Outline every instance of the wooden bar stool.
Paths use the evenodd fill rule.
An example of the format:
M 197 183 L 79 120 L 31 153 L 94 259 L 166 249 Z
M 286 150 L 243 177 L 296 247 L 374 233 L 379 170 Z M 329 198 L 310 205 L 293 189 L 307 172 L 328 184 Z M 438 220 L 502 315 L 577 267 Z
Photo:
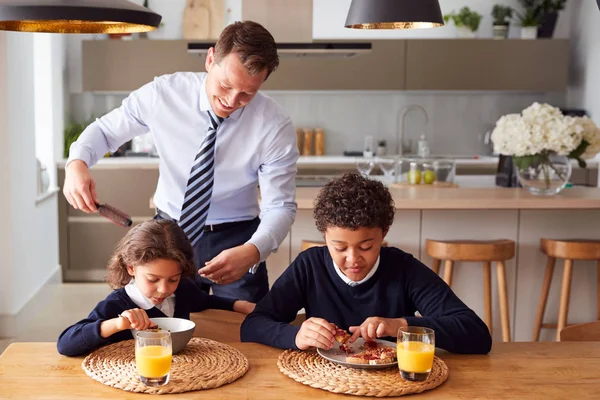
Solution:
M 484 296 L 485 322 L 491 333 L 492 329 L 491 275 L 491 262 L 496 262 L 496 267 L 503 342 L 511 341 L 505 262 L 513 258 L 515 253 L 515 242 L 511 240 L 475 241 L 470 240 L 450 241 L 428 240 L 426 242 L 426 250 L 429 256 L 433 258 L 432 271 L 439 273 L 441 261 L 444 260 L 444 281 L 451 287 L 454 262 L 459 261 L 483 262 L 484 280 Z
M 573 260 L 593 260 L 597 261 L 597 269 L 598 273 L 597 282 L 597 319 L 600 321 L 600 240 L 555 240 L 542 238 L 540 241 L 540 247 L 543 253 L 547 255 L 547 261 L 540 299 L 537 312 L 533 335 L 535 341 L 539 340 L 541 328 L 556 328 L 556 340 L 560 341 L 560 331 L 567 326 L 568 313 L 572 276 Z M 560 303 L 557 324 L 544 324 L 543 320 L 555 265 L 557 258 L 564 260 L 564 268 L 561 288 Z
M 312 247 L 316 247 L 325 246 L 326 244 L 325 242 L 317 241 L 315 241 L 303 240 L 301 244 L 301 251 L 304 251 Z M 383 247 L 387 247 L 388 245 L 386 241 L 383 241 L 382 244 Z

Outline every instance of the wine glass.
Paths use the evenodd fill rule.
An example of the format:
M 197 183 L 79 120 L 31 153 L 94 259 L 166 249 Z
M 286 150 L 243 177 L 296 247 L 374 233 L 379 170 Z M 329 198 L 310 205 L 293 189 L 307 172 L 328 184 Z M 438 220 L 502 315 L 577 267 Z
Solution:
M 360 159 L 356 159 L 356 164 L 357 170 L 364 176 L 368 178 L 370 174 L 374 167 L 374 163 L 373 159 L 367 158 L 358 158 Z
M 389 183 L 393 183 L 395 178 L 395 174 L 396 166 L 397 161 L 395 156 L 382 156 L 377 158 L 377 164 L 384 174 L 385 180 L 389 182 Z

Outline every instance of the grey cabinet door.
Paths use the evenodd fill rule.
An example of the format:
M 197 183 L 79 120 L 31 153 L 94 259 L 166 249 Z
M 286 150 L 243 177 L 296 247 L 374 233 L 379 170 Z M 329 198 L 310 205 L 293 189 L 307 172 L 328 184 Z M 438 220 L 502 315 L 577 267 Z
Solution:
M 407 40 L 406 90 L 472 90 L 517 91 L 563 91 L 568 88 L 569 41 L 560 39 L 536 40 L 516 40 L 468 39 L 457 40 L 451 39 L 441 40 Z

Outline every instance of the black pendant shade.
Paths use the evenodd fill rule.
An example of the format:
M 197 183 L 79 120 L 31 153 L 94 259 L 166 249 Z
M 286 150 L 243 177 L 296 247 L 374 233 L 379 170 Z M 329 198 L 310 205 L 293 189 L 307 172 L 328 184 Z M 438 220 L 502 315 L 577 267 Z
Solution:
M 156 29 L 159 25 L 162 17 L 148 9 L 126 0 L 0 0 L 0 30 L 35 32 L 66 33 L 100 33 L 115 34 L 145 32 Z
M 346 20 L 345 27 L 359 29 L 405 29 L 428 28 L 443 26 L 444 22 L 438 0 L 352 0 Z

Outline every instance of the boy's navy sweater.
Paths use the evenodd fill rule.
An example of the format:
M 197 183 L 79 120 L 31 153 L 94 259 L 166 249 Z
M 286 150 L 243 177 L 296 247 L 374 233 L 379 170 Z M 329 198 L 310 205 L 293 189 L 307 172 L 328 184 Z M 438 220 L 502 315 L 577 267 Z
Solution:
M 139 308 L 126 293 L 125 288 L 114 290 L 111 294 L 94 308 L 87 318 L 80 321 L 63 331 L 59 337 L 57 344 L 58 352 L 63 355 L 70 356 L 76 356 L 84 354 L 110 343 L 113 343 L 134 338 L 129 329 L 114 334 L 107 338 L 100 337 L 100 325 L 103 321 L 118 317 L 120 313 L 130 309 Z M 207 309 L 214 309 L 233 310 L 234 300 L 207 294 L 199 288 L 191 278 L 182 278 L 175 292 L 175 307 L 173 317 L 189 319 L 191 312 L 198 312 Z M 167 317 L 164 313 L 155 307 L 145 311 L 149 318 Z
M 409 325 L 432 328 L 435 332 L 436 346 L 451 352 L 485 354 L 491 350 L 492 341 L 488 328 L 479 317 L 460 300 L 440 277 L 411 255 L 392 247 L 381 248 L 379 267 L 373 276 L 364 283 L 353 287 L 343 282 L 337 273 L 327 247 L 315 247 L 302 252 L 274 284 L 271 290 L 257 305 L 253 313 L 248 315 L 241 326 L 241 341 L 246 342 L 256 342 L 284 349 L 297 349 L 295 338 L 300 328 L 289 324 L 295 319 L 299 310 L 305 309 L 307 318 L 314 317 L 322 318 L 344 329 L 362 324 L 368 317 L 405 318 Z M 414 317 L 417 309 L 423 317 Z M 386 339 L 395 341 L 396 337 Z

